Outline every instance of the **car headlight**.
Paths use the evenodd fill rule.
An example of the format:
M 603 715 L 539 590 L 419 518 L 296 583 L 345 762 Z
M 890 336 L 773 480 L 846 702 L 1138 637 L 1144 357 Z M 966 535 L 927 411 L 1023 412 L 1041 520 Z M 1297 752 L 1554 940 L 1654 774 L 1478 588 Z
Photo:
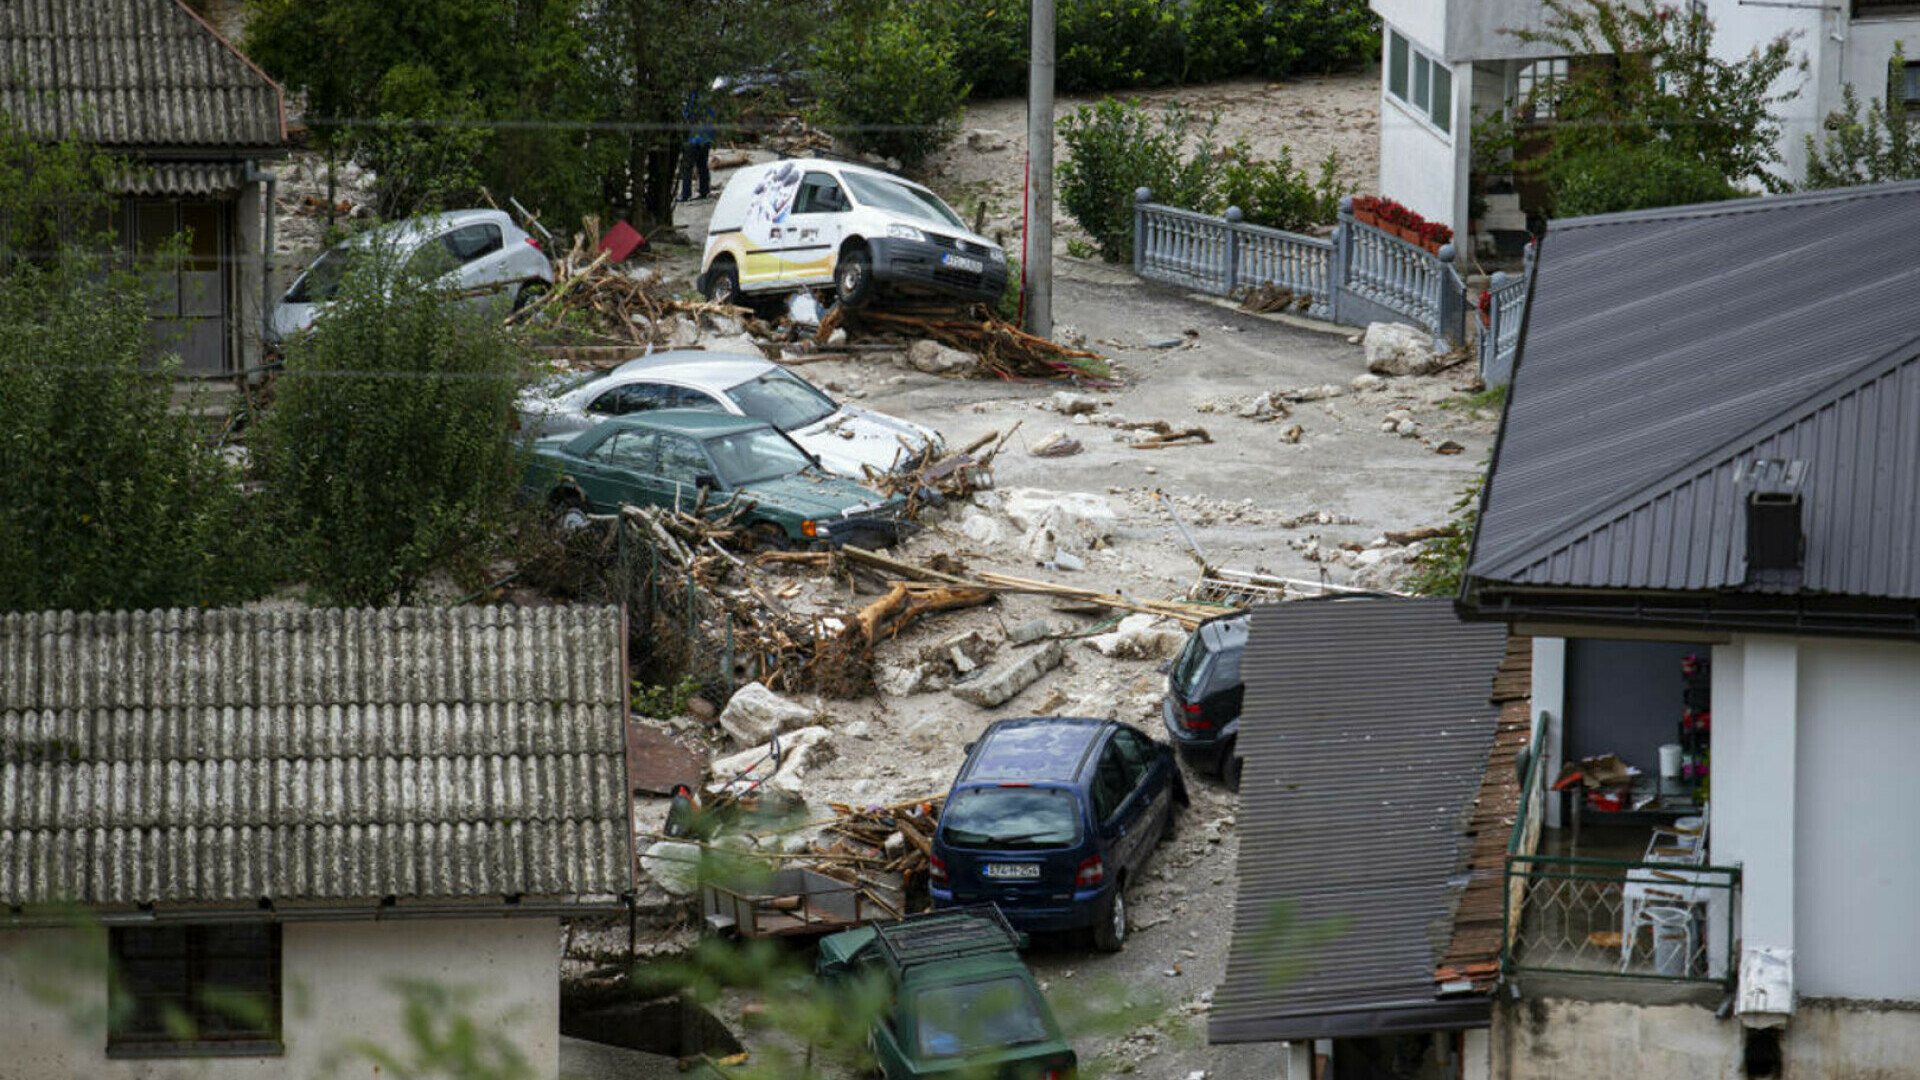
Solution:
M 804 536 L 811 538 L 824 537 L 830 533 L 830 527 L 815 520 L 806 520 L 801 523 L 801 531 Z
M 888 236 L 892 238 L 924 243 L 926 239 L 924 232 L 913 226 L 898 223 L 888 225 Z
M 1007 257 L 1006 253 L 1003 249 L 996 246 L 989 248 L 988 253 L 992 262 L 999 264 L 1003 264 L 1007 262 Z

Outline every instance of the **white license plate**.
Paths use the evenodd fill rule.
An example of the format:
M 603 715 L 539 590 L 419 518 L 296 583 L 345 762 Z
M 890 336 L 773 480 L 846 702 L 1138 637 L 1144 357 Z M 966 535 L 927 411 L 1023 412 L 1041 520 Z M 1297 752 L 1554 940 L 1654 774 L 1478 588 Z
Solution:
M 942 264 L 951 268 L 973 273 L 983 273 L 984 265 L 980 260 L 948 253 L 942 255 Z
M 984 869 L 984 874 L 987 878 L 1006 880 L 1031 880 L 1040 878 L 1041 868 L 1039 864 L 1022 864 L 988 863 Z

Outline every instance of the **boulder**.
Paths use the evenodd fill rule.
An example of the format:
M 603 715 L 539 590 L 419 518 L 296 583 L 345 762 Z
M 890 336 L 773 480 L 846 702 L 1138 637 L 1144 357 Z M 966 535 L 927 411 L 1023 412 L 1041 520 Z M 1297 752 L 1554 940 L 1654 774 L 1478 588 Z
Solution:
M 812 769 L 833 760 L 837 755 L 828 728 L 816 725 L 802 728 L 780 735 L 779 742 L 781 753 L 777 765 L 770 752 L 770 745 L 757 746 L 713 761 L 710 766 L 716 782 L 715 790 L 743 792 L 757 782 L 764 788 L 795 795 L 802 795 L 805 776 Z
M 702 321 L 709 332 L 719 337 L 733 338 L 746 333 L 745 321 L 735 316 L 717 311 L 709 311 L 701 316 Z
M 995 665 L 967 683 L 953 688 L 954 696 L 983 708 L 994 708 L 1008 701 L 1048 672 L 1058 667 L 1064 658 L 1064 648 L 1060 641 L 1048 641 L 1044 646 Z
M 1085 639 L 1088 646 L 1109 657 L 1129 659 L 1167 658 L 1176 655 L 1185 642 L 1186 634 L 1163 619 L 1149 614 L 1142 613 L 1125 616 L 1113 631 Z
M 1000 151 L 1006 149 L 1009 144 L 1008 137 L 1000 130 L 988 128 L 968 129 L 965 138 L 969 150 L 979 153 Z
M 936 374 L 954 373 L 971 369 L 977 362 L 973 354 L 946 346 L 938 342 L 923 339 L 915 342 L 909 347 L 906 357 L 908 364 L 922 372 Z
M 1041 617 L 1017 624 L 1007 630 L 1007 639 L 1010 644 L 1019 645 L 1039 640 L 1053 634 L 1053 628 L 1049 620 Z
M 814 711 L 789 701 L 757 682 L 741 687 L 727 704 L 719 718 L 720 725 L 739 746 L 753 746 L 765 743 L 777 734 L 807 725 L 814 719 Z
M 692 896 L 697 888 L 699 864 L 703 852 L 698 844 L 663 840 L 650 845 L 640 857 L 641 867 L 651 880 L 669 894 L 678 897 Z
M 711 353 L 741 355 L 754 358 L 760 358 L 764 356 L 757 340 L 750 335 L 742 333 L 734 336 L 726 336 L 710 335 L 703 340 L 704 349 Z
M 1023 554 L 1040 564 L 1053 561 L 1057 551 L 1081 552 L 1105 545 L 1118 525 L 1117 515 L 1106 497 L 1084 493 L 1062 493 L 1033 489 L 1013 489 L 1003 492 L 1007 517 L 1023 532 Z
M 1100 406 L 1100 400 L 1090 395 L 1079 394 L 1068 391 L 1056 391 L 1051 395 L 1050 405 L 1054 412 L 1069 416 L 1094 413 Z
M 656 329 L 664 331 L 665 340 L 660 343 L 673 348 L 684 348 L 696 344 L 700 338 L 700 332 L 694 321 L 683 315 L 675 315 L 657 325 Z
M 1374 374 L 1399 376 L 1430 374 L 1444 362 L 1442 356 L 1433 350 L 1431 336 L 1424 331 L 1404 324 L 1375 323 L 1368 326 L 1363 343 L 1368 370 Z
M 942 688 L 945 684 L 944 673 L 939 665 L 926 661 L 919 661 L 897 667 L 883 667 L 875 679 L 882 692 L 893 697 L 902 697 Z
M 964 513 L 960 523 L 962 533 L 970 540 L 984 547 L 997 547 L 1008 539 L 1006 528 L 992 516 L 970 507 Z
M 1388 384 L 1387 380 L 1370 372 L 1354 377 L 1350 384 L 1351 389 L 1358 393 L 1368 393 L 1384 390 Z
M 1029 447 L 1029 455 L 1046 458 L 1071 456 L 1083 452 L 1083 445 L 1064 431 L 1056 430 Z

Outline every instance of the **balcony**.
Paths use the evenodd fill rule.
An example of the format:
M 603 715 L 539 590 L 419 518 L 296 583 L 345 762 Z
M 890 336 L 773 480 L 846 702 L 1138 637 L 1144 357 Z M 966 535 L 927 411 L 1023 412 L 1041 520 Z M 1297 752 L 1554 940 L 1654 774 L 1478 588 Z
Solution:
M 1716 986 L 1732 991 L 1736 974 L 1734 928 L 1740 884 L 1740 868 L 1711 865 L 1705 847 L 1669 846 L 1652 836 L 1660 830 L 1613 828 L 1584 846 L 1589 852 L 1600 846 L 1605 856 L 1541 853 L 1541 822 L 1548 786 L 1542 767 L 1542 738 L 1537 735 L 1505 866 L 1503 975 L 1509 978 L 1541 974 L 1649 984 Z

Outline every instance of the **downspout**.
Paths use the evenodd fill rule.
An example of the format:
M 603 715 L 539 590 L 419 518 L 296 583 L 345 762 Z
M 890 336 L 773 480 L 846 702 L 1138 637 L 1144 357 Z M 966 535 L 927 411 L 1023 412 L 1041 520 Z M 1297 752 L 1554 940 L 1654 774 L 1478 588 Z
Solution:
M 263 210 L 260 331 L 263 350 L 271 338 L 273 299 L 271 264 L 275 251 L 275 228 L 277 213 L 277 191 L 278 177 L 275 172 L 261 169 L 255 159 L 248 159 L 244 176 L 244 183 L 265 183 L 265 196 Z

